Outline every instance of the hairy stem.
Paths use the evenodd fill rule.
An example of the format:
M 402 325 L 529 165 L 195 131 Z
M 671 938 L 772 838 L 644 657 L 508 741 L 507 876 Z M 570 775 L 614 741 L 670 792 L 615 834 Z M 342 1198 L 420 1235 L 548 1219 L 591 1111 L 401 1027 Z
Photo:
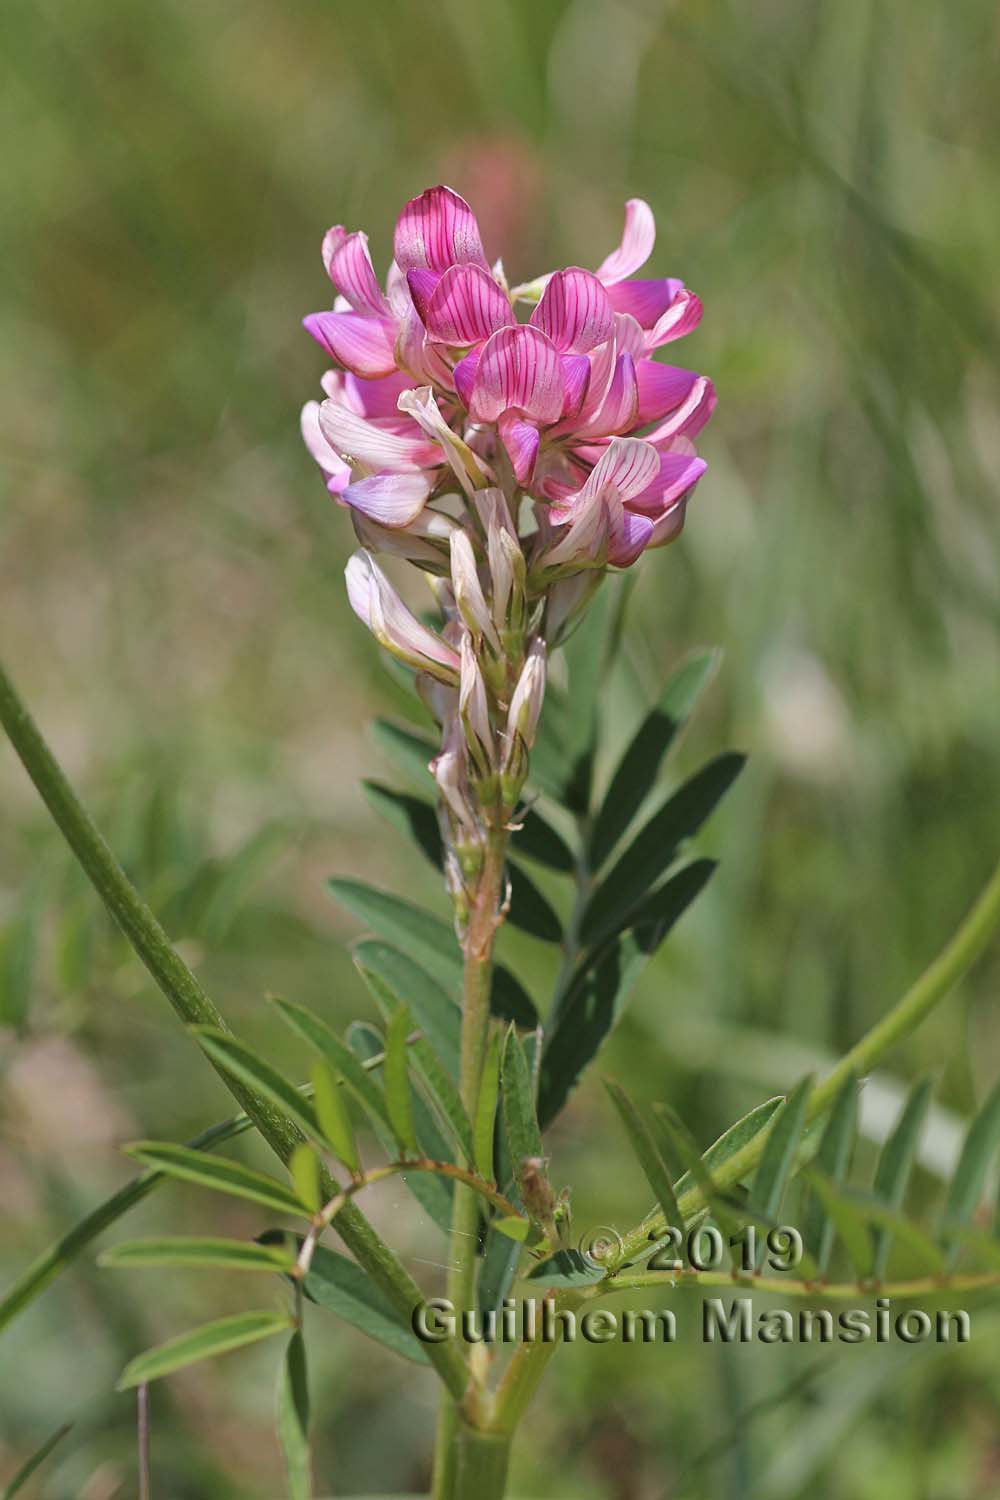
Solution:
M 101 899 L 173 1009 L 185 1024 L 228 1029 L 222 1016 L 171 943 L 155 916 L 129 881 L 117 859 L 72 788 L 4 670 L 0 664 L 0 721 L 54 820 Z M 338 1218 L 338 1233 L 366 1271 L 406 1319 L 422 1297 L 420 1289 L 362 1213 L 351 1203 Z M 269 1100 L 213 1063 L 222 1081 L 281 1160 L 286 1163 L 301 1138 L 297 1130 Z M 466 1385 L 465 1363 L 458 1351 L 449 1344 L 427 1345 L 427 1356 L 450 1391 L 459 1396 Z M 328 1198 L 339 1190 L 331 1177 L 323 1186 Z
M 464 942 L 463 1005 L 459 1086 L 461 1098 L 470 1119 L 475 1118 L 489 1031 L 493 947 L 500 916 L 507 835 L 501 830 L 492 830 Z M 476 1191 L 457 1181 L 451 1228 L 446 1296 L 458 1313 L 475 1306 L 479 1214 Z M 433 1500 L 463 1500 L 468 1491 L 460 1475 L 460 1457 L 472 1441 L 466 1439 L 467 1422 L 455 1400 L 443 1394 L 436 1436 Z M 465 1403 L 467 1417 L 479 1419 L 480 1382 L 473 1378 Z M 478 1494 L 487 1495 L 490 1491 L 480 1487 Z

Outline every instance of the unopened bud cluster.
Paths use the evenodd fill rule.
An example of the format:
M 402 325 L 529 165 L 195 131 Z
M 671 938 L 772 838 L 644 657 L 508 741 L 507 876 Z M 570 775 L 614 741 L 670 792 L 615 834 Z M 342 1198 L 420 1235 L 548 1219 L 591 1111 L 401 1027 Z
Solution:
M 472 209 L 449 188 L 437 187 L 409 203 L 398 220 L 385 291 L 375 277 L 365 234 L 336 227 L 325 236 L 322 256 L 338 294 L 331 311 L 310 315 L 305 325 L 338 366 L 322 379 L 327 400 L 307 403 L 302 420 L 304 438 L 334 498 L 348 510 L 362 547 L 346 567 L 350 604 L 382 646 L 415 670 L 419 690 L 441 727 L 441 751 L 430 764 L 439 792 L 450 885 L 460 917 L 474 892 L 490 836 L 512 820 L 524 787 L 545 691 L 547 656 L 579 619 L 608 567 L 629 567 L 645 549 L 665 545 L 680 533 L 689 496 L 705 468 L 691 441 L 711 415 L 716 398 L 709 379 L 651 358 L 658 348 L 694 329 L 701 316 L 700 300 L 679 281 L 634 279 L 653 248 L 656 226 L 645 202 L 628 202 L 622 243 L 592 272 L 571 266 L 510 290 L 500 261 L 489 266 Z M 443 625 L 433 630 L 414 617 L 376 560 L 377 554 L 404 559 L 428 576 Z M 518 303 L 532 308 L 526 322 L 515 318 Z

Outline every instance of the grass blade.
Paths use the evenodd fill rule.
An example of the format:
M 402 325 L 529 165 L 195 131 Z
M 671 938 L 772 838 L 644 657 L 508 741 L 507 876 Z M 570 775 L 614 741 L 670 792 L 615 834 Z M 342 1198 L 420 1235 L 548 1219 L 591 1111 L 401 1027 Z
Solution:
M 14 1500 L 37 1470 L 45 1461 L 57 1445 L 68 1434 L 72 1427 L 71 1422 L 61 1426 L 45 1440 L 35 1452 L 31 1455 L 8 1483 L 0 1496 L 0 1500 Z

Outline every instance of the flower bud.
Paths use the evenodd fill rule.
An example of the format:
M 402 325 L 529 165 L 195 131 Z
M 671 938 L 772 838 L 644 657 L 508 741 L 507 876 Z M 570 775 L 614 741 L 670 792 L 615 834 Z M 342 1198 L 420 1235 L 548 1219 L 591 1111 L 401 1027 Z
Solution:
M 452 532 L 450 540 L 451 552 L 451 579 L 457 607 L 469 630 L 476 636 L 485 638 L 496 654 L 500 654 L 500 643 L 479 578 L 474 551 L 468 533 L 459 528 Z
M 524 665 L 510 701 L 507 724 L 508 739 L 518 736 L 529 749 L 533 746 L 545 691 L 547 652 L 545 642 L 539 638 L 535 638 L 530 646 Z
M 430 770 L 445 805 L 455 822 L 458 832 L 457 843 L 477 843 L 480 837 L 478 820 L 469 785 L 469 763 L 468 748 L 461 724 L 456 716 L 450 722 L 445 732 L 442 749 L 430 763 Z
M 453 648 L 417 620 L 403 602 L 385 575 L 367 552 L 359 551 L 350 558 L 345 571 L 349 600 L 352 608 L 380 644 L 410 666 L 430 674 L 442 682 L 457 684 L 461 659 Z
M 367 550 L 402 557 L 433 575 L 448 576 L 450 564 L 449 538 L 458 523 L 448 516 L 426 507 L 415 520 L 403 528 L 389 528 L 372 520 L 357 508 L 351 507 L 350 514 L 357 538 Z
M 467 633 L 462 637 L 459 700 L 460 713 L 473 758 L 485 776 L 494 770 L 494 746 L 485 683 L 475 654 L 471 635 Z

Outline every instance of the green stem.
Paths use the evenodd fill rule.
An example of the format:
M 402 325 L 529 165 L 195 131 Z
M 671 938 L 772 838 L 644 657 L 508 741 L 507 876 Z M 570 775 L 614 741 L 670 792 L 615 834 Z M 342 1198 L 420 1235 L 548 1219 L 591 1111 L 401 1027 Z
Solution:
M 807 1282 L 775 1277 L 750 1276 L 738 1278 L 727 1272 L 698 1272 L 685 1268 L 680 1272 L 624 1272 L 602 1287 L 602 1293 L 621 1290 L 692 1287 L 721 1287 L 779 1295 L 843 1300 L 868 1294 L 900 1299 L 992 1289 L 1000 1285 L 1000 1272 L 982 1272 L 951 1276 L 929 1276 L 888 1283 L 843 1282 L 839 1283 Z
M 475 1118 L 489 1033 L 492 956 L 503 884 L 506 836 L 502 830 L 492 831 L 464 942 L 463 1004 L 459 1087 L 460 1095 L 470 1120 Z M 479 1213 L 476 1191 L 456 1181 L 449 1250 L 446 1295 L 457 1313 L 475 1307 Z M 462 1455 L 472 1442 L 464 1436 L 471 1429 L 461 1413 L 461 1404 L 443 1393 L 436 1434 L 433 1500 L 465 1500 L 465 1495 L 493 1493 L 487 1490 L 466 1490 L 461 1472 Z M 478 1417 L 479 1381 L 469 1367 L 471 1383 L 465 1403 L 468 1417 Z M 483 1453 L 494 1452 L 488 1444 Z
M 175 1012 L 185 1024 L 227 1029 L 222 1016 L 171 943 L 155 916 L 129 881 L 116 858 L 72 788 L 0 664 L 0 719 L 20 758 L 54 820 L 101 899 Z M 338 1233 L 375 1282 L 407 1321 L 422 1298 L 420 1289 L 362 1213 L 351 1203 L 338 1218 Z M 286 1163 L 301 1138 L 298 1131 L 269 1100 L 213 1063 L 219 1076 L 279 1158 Z M 466 1384 L 465 1362 L 458 1351 L 448 1343 L 427 1346 L 428 1357 L 451 1393 L 460 1395 Z M 323 1191 L 330 1198 L 337 1190 L 337 1184 L 330 1178 Z
M 807 1108 L 808 1118 L 814 1118 L 827 1109 L 850 1072 L 862 1077 L 894 1045 L 909 1035 L 983 953 L 1000 923 L 1000 862 L 962 924 L 939 955 L 885 1017 L 871 1029 L 812 1092 Z M 523 1416 L 557 1346 L 557 1342 L 521 1344 L 514 1353 L 497 1393 L 494 1422 L 497 1428 L 511 1433 Z M 764 1130 L 714 1172 L 714 1181 L 721 1189 L 736 1184 L 758 1164 L 769 1133 Z M 666 1228 L 663 1213 L 655 1212 L 625 1238 L 615 1262 L 621 1264 L 655 1248 L 655 1232 Z M 559 1307 L 574 1311 L 592 1296 L 620 1287 L 651 1284 L 634 1278 L 654 1273 L 636 1273 L 625 1280 L 625 1273 L 586 1292 L 565 1292 L 556 1298 Z M 701 1191 L 696 1185 L 679 1197 L 678 1204 L 685 1223 L 704 1205 Z

